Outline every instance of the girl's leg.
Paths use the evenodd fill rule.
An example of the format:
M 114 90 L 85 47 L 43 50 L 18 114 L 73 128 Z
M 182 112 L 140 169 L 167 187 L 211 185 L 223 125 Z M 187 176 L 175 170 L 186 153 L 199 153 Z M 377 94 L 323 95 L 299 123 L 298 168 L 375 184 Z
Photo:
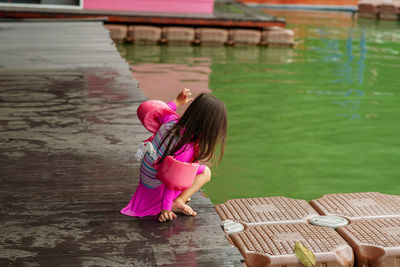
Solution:
M 210 169 L 206 166 L 204 172 L 196 176 L 196 177 L 192 186 L 185 190 L 175 199 L 173 203 L 172 210 L 177 212 L 181 212 L 187 215 L 191 215 L 196 216 L 197 214 L 196 212 L 192 210 L 189 206 L 185 204 L 188 199 L 195 193 L 205 184 L 211 180 L 211 173 Z

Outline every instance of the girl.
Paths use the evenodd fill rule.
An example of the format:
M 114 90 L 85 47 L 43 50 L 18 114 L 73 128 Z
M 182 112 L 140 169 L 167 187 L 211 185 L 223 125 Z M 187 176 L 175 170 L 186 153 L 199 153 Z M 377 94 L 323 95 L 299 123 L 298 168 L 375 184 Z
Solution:
M 191 94 L 189 89 L 183 89 L 177 98 L 167 104 L 173 111 L 179 106 L 193 101 L 181 117 L 173 112 L 165 112 L 157 117 L 156 119 L 161 126 L 150 141 L 156 152 L 155 158 L 147 151 L 140 165 L 140 181 L 135 193 L 127 206 L 120 212 L 126 215 L 139 217 L 159 214 L 159 222 L 176 219 L 175 211 L 192 216 L 198 215 L 186 202 L 189 198 L 211 179 L 211 172 L 207 166 L 200 164 L 194 182 L 189 188 L 183 191 L 172 190 L 163 184 L 157 177 L 156 165 L 161 164 L 167 156 L 172 155 L 177 160 L 184 162 L 206 162 L 214 159 L 216 146 L 220 144 L 219 162 L 223 157 L 227 128 L 227 115 L 225 107 L 222 101 L 208 94 L 201 94 L 196 99 L 190 98 Z

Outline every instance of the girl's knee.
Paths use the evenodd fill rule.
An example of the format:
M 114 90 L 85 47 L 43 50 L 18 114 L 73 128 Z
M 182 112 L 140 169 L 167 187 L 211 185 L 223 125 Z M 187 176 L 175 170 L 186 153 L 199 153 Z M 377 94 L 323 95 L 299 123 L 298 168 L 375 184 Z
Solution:
M 204 170 L 204 173 L 206 180 L 207 183 L 211 181 L 211 169 L 210 171 L 209 167 L 206 166 Z

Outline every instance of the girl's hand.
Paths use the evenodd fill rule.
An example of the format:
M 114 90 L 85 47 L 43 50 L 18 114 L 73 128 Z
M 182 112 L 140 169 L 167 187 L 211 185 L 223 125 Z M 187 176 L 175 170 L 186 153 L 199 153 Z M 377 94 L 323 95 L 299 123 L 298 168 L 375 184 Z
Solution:
M 160 214 L 158 219 L 159 219 L 160 222 L 164 222 L 168 220 L 172 220 L 178 216 L 173 212 L 170 210 L 162 210 Z
M 190 89 L 186 88 L 180 92 L 174 101 L 177 105 L 177 106 L 186 104 L 194 100 L 194 98 L 189 97 L 192 95 L 190 91 Z

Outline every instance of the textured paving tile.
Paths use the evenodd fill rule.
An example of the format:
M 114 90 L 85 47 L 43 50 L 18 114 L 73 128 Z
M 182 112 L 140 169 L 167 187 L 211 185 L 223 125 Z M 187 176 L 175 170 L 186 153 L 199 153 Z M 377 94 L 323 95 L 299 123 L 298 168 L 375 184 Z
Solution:
M 215 208 L 222 220 L 229 219 L 243 224 L 249 226 L 260 224 L 288 223 L 301 222 L 305 222 L 310 218 L 319 215 L 305 200 L 292 199 L 284 197 L 265 197 L 263 198 L 255 198 L 237 199 L 229 200 L 222 204 L 216 205 Z
M 347 226 L 338 229 L 339 234 L 353 247 L 357 262 L 356 266 L 389 266 L 393 267 L 400 266 L 400 219 L 390 218 L 382 219 L 362 220 L 354 222 Z
M 322 215 L 335 215 L 344 217 L 352 221 L 356 220 L 372 218 L 393 217 L 400 217 L 400 196 L 386 194 L 374 192 L 368 192 L 364 193 L 331 194 L 325 195 L 318 199 L 310 201 L 310 204 Z
M 295 224 L 287 224 L 261 225 L 248 228 L 244 232 L 231 235 L 232 240 L 244 256 L 248 266 L 303 266 L 298 260 L 294 252 L 294 247 L 296 242 L 300 242 L 314 253 L 317 261 L 316 266 L 324 266 L 328 267 L 339 266 L 353 266 L 354 258 L 352 249 L 333 228 L 319 227 L 304 223 L 297 223 Z

